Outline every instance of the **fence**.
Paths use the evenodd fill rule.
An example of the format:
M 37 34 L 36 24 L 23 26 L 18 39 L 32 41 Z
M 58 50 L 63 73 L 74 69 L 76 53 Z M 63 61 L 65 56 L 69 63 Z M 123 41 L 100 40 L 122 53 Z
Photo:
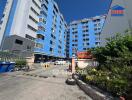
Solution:
M 5 51 L 0 51 L 0 62 L 15 62 L 16 60 L 25 59 L 21 57 L 20 56 L 15 54 L 11 52 Z

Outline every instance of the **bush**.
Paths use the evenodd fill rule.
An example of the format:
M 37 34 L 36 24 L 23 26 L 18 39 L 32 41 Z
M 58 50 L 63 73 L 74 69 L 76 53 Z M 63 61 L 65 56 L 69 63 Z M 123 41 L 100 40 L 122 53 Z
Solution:
M 108 42 L 105 47 L 99 47 L 92 49 L 91 49 L 94 56 L 99 63 L 99 66 L 95 69 L 85 69 L 87 73 L 82 75 L 82 79 L 87 83 L 94 85 L 102 89 L 111 93 L 115 96 L 129 96 L 132 92 L 132 81 L 131 83 L 132 77 L 132 35 L 127 32 L 126 35 L 122 36 L 121 35 L 117 35 L 114 37 L 109 39 Z M 131 32 L 132 34 L 132 31 Z
M 117 67 L 113 67 L 111 72 L 109 71 L 108 73 L 108 70 L 104 70 L 90 69 L 87 70 L 87 75 L 82 75 L 82 80 L 89 84 L 95 85 L 96 86 L 102 89 L 111 93 L 115 96 L 126 96 L 127 93 L 132 85 L 131 83 L 132 77 L 132 67 L 122 67 L 124 68 Z
M 15 62 L 16 64 L 14 65 L 18 68 L 21 68 L 26 67 L 27 63 L 26 60 L 22 59 L 20 60 L 16 60 Z

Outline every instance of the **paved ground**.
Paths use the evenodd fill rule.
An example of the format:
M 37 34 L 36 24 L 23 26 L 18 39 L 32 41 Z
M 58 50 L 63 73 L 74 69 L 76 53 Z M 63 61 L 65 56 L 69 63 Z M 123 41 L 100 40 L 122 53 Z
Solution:
M 76 86 L 70 86 L 65 84 L 65 79 L 70 76 L 69 75 L 68 73 L 67 75 L 63 73 L 66 69 L 66 67 L 62 66 L 52 66 L 51 68 L 45 69 L 41 69 L 41 68 L 37 70 L 23 74 L 23 72 L 18 72 L 6 74 L 0 75 L 0 100 L 92 100 L 86 94 L 75 85 Z M 47 76 L 48 78 L 37 77 L 40 76 Z M 30 74 L 31 75 L 26 75 L 26 74 Z M 34 75 L 37 75 L 35 78 Z M 52 77 L 52 76 L 56 76 L 57 77 Z M 34 76 L 31 76 L 32 75 Z

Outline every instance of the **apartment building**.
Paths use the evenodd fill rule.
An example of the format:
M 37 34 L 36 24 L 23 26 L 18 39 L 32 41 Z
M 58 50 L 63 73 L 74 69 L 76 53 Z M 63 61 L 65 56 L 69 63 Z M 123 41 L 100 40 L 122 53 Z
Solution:
M 128 29 L 132 29 L 132 0 L 112 0 L 109 9 L 106 19 L 103 29 L 101 33 L 102 33 L 101 36 L 101 46 L 105 46 L 107 42 L 106 39 L 106 38 L 110 38 L 114 36 L 115 36 L 116 33 L 121 33 L 123 35 L 124 32 Z
M 36 33 L 38 29 L 38 25 L 40 12 L 41 8 L 41 0 L 5 0 L 4 5 L 4 7 L 2 3 L 3 9 L 4 10 L 0 12 L 3 13 L 3 16 L 1 20 L 2 21 L 1 24 L 0 36 L 1 50 L 8 50 L 14 52 L 19 55 L 24 56 L 31 56 L 32 52 L 33 54 L 34 48 L 35 42 L 34 42 L 36 38 Z M 26 55 L 23 55 L 24 54 Z
M 35 61 L 44 61 L 48 59 L 65 58 L 66 56 L 66 29 L 67 25 L 65 21 L 63 16 L 59 10 L 58 6 L 54 0 L 42 0 L 41 7 L 41 9 L 39 19 L 37 35 L 35 50 Z
M 1 48 L 1 43 L 4 35 L 5 27 L 6 29 L 6 24 L 8 20 L 7 20 L 9 15 L 12 4 L 12 1 L 9 2 L 8 0 L 1 0 L 0 3 L 0 46 Z
M 103 25 L 105 20 L 105 16 L 104 15 L 102 16 L 97 16 L 92 18 L 88 18 L 77 21 L 74 21 L 70 23 L 67 36 L 68 44 L 67 42 L 67 47 L 69 47 L 69 52 L 66 54 L 69 55 L 70 58 L 78 52 L 82 51 L 86 51 L 87 49 L 95 47 L 100 46 L 100 41 L 101 43 L 100 38 L 102 37 L 100 37 Z

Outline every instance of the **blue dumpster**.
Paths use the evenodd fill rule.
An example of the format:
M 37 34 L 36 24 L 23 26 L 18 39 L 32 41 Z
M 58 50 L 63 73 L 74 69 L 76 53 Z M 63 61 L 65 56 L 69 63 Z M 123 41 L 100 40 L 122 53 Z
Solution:
M 9 72 L 12 70 L 15 65 L 15 63 L 13 62 L 0 62 L 0 73 Z
M 15 65 L 15 62 L 10 62 L 6 72 L 11 72 L 13 69 Z

